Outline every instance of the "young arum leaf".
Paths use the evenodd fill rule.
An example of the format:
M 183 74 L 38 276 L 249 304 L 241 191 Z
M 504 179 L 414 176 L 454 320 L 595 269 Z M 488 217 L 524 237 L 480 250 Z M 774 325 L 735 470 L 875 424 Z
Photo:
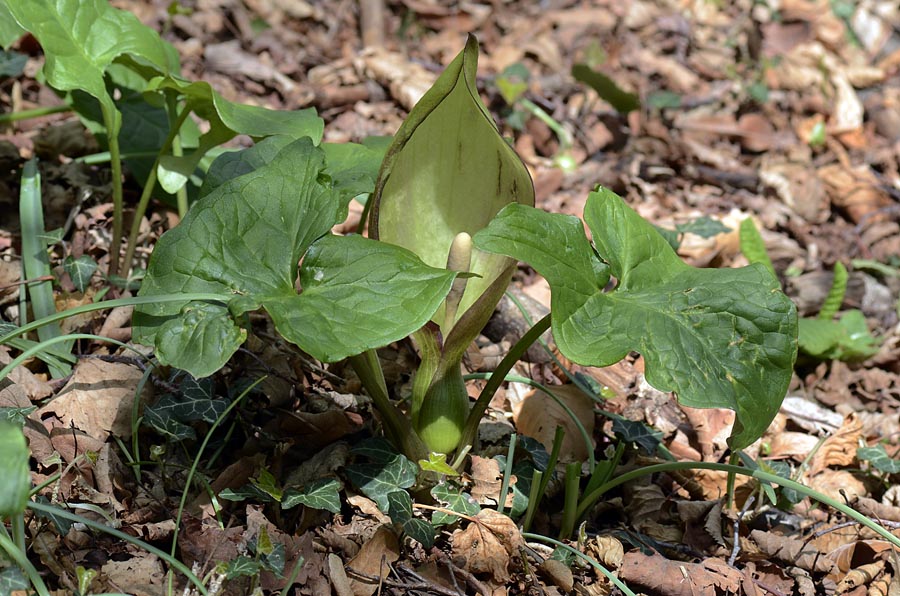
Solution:
M 0 3 L 0 47 L 6 50 L 25 33 L 24 29 L 18 24 L 4 1 Z
M 326 175 L 325 152 L 305 137 L 284 147 L 270 162 L 246 174 L 225 181 L 195 204 L 180 225 L 161 236 L 152 255 L 140 296 L 199 291 L 222 295 L 222 304 L 172 303 L 144 305 L 135 311 L 134 340 L 156 347 L 160 361 L 204 378 L 219 369 L 245 340 L 245 332 L 234 318 L 263 306 L 271 315 L 280 334 L 316 358 L 330 362 L 399 340 L 426 323 L 449 290 L 456 273 L 426 266 L 408 250 L 356 236 L 338 237 L 327 234 L 345 209 L 348 191 L 333 184 L 344 177 L 341 171 Z M 299 276 L 302 294 L 295 290 L 301 256 L 304 264 Z
M 534 205 L 533 183 L 523 163 L 499 133 L 493 120 L 481 101 L 476 86 L 478 41 L 470 35 L 463 51 L 455 58 L 411 112 L 400 128 L 387 152 L 375 190 L 371 230 L 375 238 L 412 250 L 429 266 L 445 268 L 452 241 L 461 231 L 473 235 L 487 224 L 502 207 L 511 202 Z M 458 309 L 457 321 L 499 276 L 512 276 L 508 257 L 474 250 L 470 270 L 479 276 L 469 279 Z M 445 339 L 449 333 L 441 307 L 431 320 L 441 326 Z M 496 302 L 481 307 L 483 320 L 473 334 L 478 333 L 493 311 Z M 503 282 L 501 292 L 507 288 Z
M 79 89 L 94 97 L 116 117 L 109 134 L 118 134 L 121 119 L 104 80 L 105 71 L 115 60 L 128 56 L 143 67 L 160 74 L 179 70 L 177 54 L 171 46 L 162 41 L 156 32 L 142 24 L 133 14 L 114 8 L 105 0 L 5 0 L 6 7 L 19 24 L 34 35 L 43 48 L 46 60 L 43 71 L 49 85 L 62 91 Z
M 182 187 L 207 152 L 239 134 L 245 134 L 252 137 L 261 138 L 273 135 L 283 135 L 296 139 L 309 136 L 316 145 L 321 141 L 324 130 L 324 121 L 318 117 L 313 108 L 295 111 L 280 111 L 231 102 L 223 98 L 206 82 L 189 82 L 173 76 L 153 78 L 147 85 L 147 91 L 175 91 L 186 100 L 187 106 L 210 123 L 210 130 L 200 137 L 198 148 L 183 156 L 165 155 L 159 160 L 158 177 L 161 186 L 168 192 L 173 193 Z
M 570 360 L 584 365 L 609 366 L 634 350 L 645 356 L 647 381 L 659 389 L 676 392 L 682 405 L 704 408 L 721 407 L 736 411 L 736 420 L 729 444 L 734 449 L 744 448 L 761 436 L 777 412 L 788 386 L 797 349 L 797 319 L 795 306 L 779 289 L 778 281 L 763 266 L 755 265 L 738 269 L 694 269 L 683 262 L 656 230 L 609 190 L 602 189 L 589 195 L 584 217 L 592 233 L 597 253 L 592 250 L 578 218 L 512 205 L 504 209 L 488 228 L 475 236 L 476 246 L 527 261 L 548 280 L 552 291 L 553 333 L 560 351 Z M 603 292 L 611 273 L 618 283 L 612 292 Z

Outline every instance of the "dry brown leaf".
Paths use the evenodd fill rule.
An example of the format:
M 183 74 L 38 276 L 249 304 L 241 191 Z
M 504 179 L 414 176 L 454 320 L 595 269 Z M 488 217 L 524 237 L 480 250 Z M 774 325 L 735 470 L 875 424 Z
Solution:
M 769 448 L 768 457 L 773 459 L 792 458 L 798 461 L 803 461 L 810 452 L 815 448 L 818 443 L 819 439 L 812 435 L 803 432 L 785 431 L 771 435 L 768 441 Z
M 357 555 L 346 564 L 349 568 L 371 576 L 385 577 L 389 570 L 389 565 L 399 559 L 400 547 L 396 534 L 387 526 L 382 525 L 369 540 L 365 542 Z M 378 584 L 350 579 L 351 590 L 355 596 L 371 596 L 378 589 Z
M 574 586 L 574 577 L 570 568 L 560 560 L 547 558 L 538 566 L 542 573 L 555 585 L 567 593 L 571 592 Z
M 591 556 L 599 561 L 609 570 L 618 569 L 621 567 L 624 559 L 624 547 L 618 539 L 610 535 L 598 535 L 587 542 L 586 549 Z
M 456 530 L 451 537 L 453 557 L 464 561 L 463 568 L 475 574 L 490 574 L 495 582 L 502 584 L 510 579 L 508 568 L 512 556 L 517 554 L 520 548 L 524 547 L 524 541 L 514 522 L 508 517 L 493 510 L 484 509 L 476 517 L 475 521 L 469 523 L 464 530 Z
M 727 440 L 731 433 L 735 417 L 733 410 L 718 408 L 701 409 L 688 407 L 679 404 L 697 436 L 697 440 L 704 461 L 718 461 L 722 453 L 728 448 Z
M 876 561 L 856 568 L 849 571 L 845 577 L 838 582 L 836 590 L 836 594 L 843 594 L 860 587 L 868 585 L 874 578 L 882 573 L 885 566 L 884 561 Z
M 809 477 L 807 484 L 812 489 L 820 492 L 836 500 L 843 502 L 867 494 L 865 486 L 858 478 L 848 471 L 844 470 L 838 470 L 824 469 L 816 475 Z
M 865 540 L 858 540 L 845 544 L 839 546 L 828 553 L 827 557 L 835 562 L 838 569 L 842 572 L 847 573 L 855 566 L 867 564 L 877 559 L 881 554 L 891 550 L 893 548 L 890 542 L 880 539 L 869 539 Z
M 157 556 L 142 550 L 135 550 L 132 557 L 124 561 L 111 559 L 104 563 L 100 570 L 107 581 L 121 589 L 127 589 L 128 593 L 137 596 L 155 596 L 162 593 L 162 588 L 165 578 L 165 569 Z
M 125 439 L 131 436 L 132 411 L 136 388 L 143 374 L 139 368 L 128 364 L 102 361 L 94 358 L 78 361 L 70 380 L 52 401 L 35 413 L 39 417 L 56 416 L 61 422 L 61 426 L 76 428 L 101 442 L 106 441 L 110 434 Z M 150 390 L 146 388 L 142 398 L 147 399 Z
M 621 579 L 631 587 L 640 587 L 650 592 L 664 594 L 668 596 L 716 596 L 721 591 L 727 593 L 738 593 L 742 582 L 742 577 L 739 571 L 728 566 L 725 561 L 718 559 L 705 559 L 702 564 L 669 560 L 658 554 L 647 556 L 638 551 L 626 553 L 620 575 Z
M 809 463 L 809 476 L 814 476 L 825 469 L 831 467 L 849 466 L 856 459 L 856 450 L 860 444 L 862 436 L 862 422 L 855 413 L 851 413 L 845 418 L 841 427 L 830 436 L 826 438 Z
M 497 460 L 473 455 L 471 458 L 470 471 L 470 475 L 473 483 L 470 493 L 475 501 L 481 504 L 496 504 L 499 500 L 502 481 L 502 475 Z
M 542 391 L 531 391 L 513 412 L 516 428 L 519 433 L 537 440 L 543 444 L 549 453 L 552 448 L 557 425 L 565 431 L 560 452 L 560 462 L 583 461 L 587 459 L 588 452 L 594 448 L 593 436 L 595 421 L 593 400 L 574 384 L 559 386 L 555 386 L 551 389 L 560 402 L 567 407 L 581 424 L 591 439 L 590 445 L 586 444 L 573 419 L 562 405 Z
M 38 401 L 53 394 L 52 386 L 44 379 L 37 376 L 24 366 L 21 365 L 16 367 L 9 373 L 8 378 L 18 389 L 22 390 L 27 399 L 18 406 L 14 406 L 4 402 L 1 392 L 0 394 L 0 407 L 27 407 L 31 405 L 29 401 Z M 10 363 L 12 359 L 6 346 L 0 346 L 0 368 Z
M 879 187 L 877 179 L 872 172 L 869 165 L 863 164 L 851 168 L 838 164 L 830 164 L 818 169 L 818 175 L 825 185 L 825 189 L 833 205 L 846 211 L 854 223 L 859 223 L 869 215 L 892 204 L 890 197 Z
M 826 573 L 831 571 L 835 566 L 834 562 L 825 558 L 823 553 L 810 541 L 782 536 L 776 533 L 759 530 L 751 530 L 750 538 L 760 551 L 768 557 L 789 564 L 794 565 L 802 569 L 819 573 Z
M 411 110 L 424 94 L 433 84 L 436 78 L 434 74 L 428 71 L 420 65 L 412 62 L 402 54 L 386 50 L 382 48 L 366 48 L 359 58 L 358 68 L 364 76 L 374 79 L 389 89 L 392 95 L 407 111 Z

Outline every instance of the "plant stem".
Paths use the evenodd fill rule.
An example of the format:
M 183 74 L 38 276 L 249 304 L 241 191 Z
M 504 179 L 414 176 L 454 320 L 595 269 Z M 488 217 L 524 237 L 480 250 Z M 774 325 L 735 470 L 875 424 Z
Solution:
M 897 547 L 900 547 L 900 537 L 896 536 L 864 515 L 844 504 L 799 483 L 761 470 L 752 470 L 743 467 L 712 462 L 668 462 L 639 468 L 624 474 L 604 484 L 583 498 L 578 508 L 577 514 L 580 518 L 601 496 L 613 488 L 638 478 L 657 473 L 691 469 L 702 469 L 715 470 L 738 474 L 755 478 L 760 481 L 775 484 L 792 490 L 818 501 L 835 509 L 874 531 Z
M 566 464 L 564 486 L 564 503 L 560 525 L 560 531 L 559 536 L 561 540 L 571 535 L 574 529 L 577 518 L 576 514 L 578 505 L 579 487 L 581 464 L 577 462 L 571 462 Z
M 166 93 L 167 113 L 169 120 L 170 131 L 169 135 L 172 153 L 173 156 L 180 157 L 183 155 L 179 132 L 185 116 L 190 111 L 186 109 L 181 112 L 181 114 L 177 114 L 178 105 L 176 93 L 171 91 Z M 182 185 L 176 193 L 177 205 L 180 220 L 187 214 L 188 208 L 186 185 Z M 172 131 L 176 132 L 172 137 Z
M 181 127 L 191 111 L 186 106 L 173 120 L 166 138 L 156 157 L 146 180 L 137 206 L 135 210 L 122 269 L 123 277 L 127 277 L 131 269 L 141 222 L 156 184 L 160 157 L 169 150 Z M 179 204 L 179 212 L 182 218 L 181 207 Z
M 551 319 L 549 313 L 535 324 L 510 350 L 492 374 L 470 412 L 465 426 L 460 445 L 474 445 L 477 438 L 478 425 L 492 398 L 509 372 L 527 350 L 551 325 Z
M 119 148 L 118 136 L 117 113 L 101 103 L 101 109 L 106 130 L 112 173 L 112 189 L 114 209 L 113 222 L 113 231 L 110 248 L 109 275 L 113 276 L 118 274 L 119 262 L 124 220 L 123 187 L 121 159 Z
M 5 114 L 0 114 L 0 125 L 3 125 L 22 120 L 41 117 L 58 113 L 62 113 L 72 111 L 72 107 L 65 105 L 58 106 L 42 107 Z
M 389 440 L 402 450 L 405 455 L 414 461 L 427 457 L 427 450 L 408 419 L 391 403 L 381 367 L 375 350 L 368 350 L 364 353 L 348 358 L 351 364 L 360 380 L 372 399 L 382 419 L 382 423 Z

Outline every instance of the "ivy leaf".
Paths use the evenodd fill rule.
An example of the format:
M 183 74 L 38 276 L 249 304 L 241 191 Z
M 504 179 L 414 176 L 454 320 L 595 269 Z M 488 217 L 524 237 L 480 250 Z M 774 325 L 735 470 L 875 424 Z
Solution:
M 4 478 L 0 486 L 0 519 L 21 514 L 26 506 L 31 485 L 29 462 L 30 453 L 22 430 L 19 425 L 3 420 L 0 424 L 0 452 L 4 455 L 0 460 L 0 477 Z
M 474 517 L 481 511 L 479 506 L 470 495 L 452 487 L 447 482 L 441 482 L 431 489 L 431 494 L 442 507 L 451 511 Z M 441 511 L 433 511 L 431 523 L 436 527 L 444 525 L 452 524 L 461 519 L 457 516 Z
M 387 495 L 392 492 L 411 487 L 415 483 L 416 475 L 418 470 L 415 464 L 404 456 L 393 451 L 386 442 L 380 441 L 369 441 L 353 449 L 354 454 L 360 456 L 367 456 L 374 461 L 370 463 L 355 463 L 346 467 L 345 472 L 351 483 L 368 497 L 374 501 L 383 512 L 389 512 L 389 503 Z
M 879 444 L 874 447 L 857 448 L 857 458 L 862 461 L 867 461 L 876 469 L 887 474 L 900 474 L 900 459 L 892 459 L 886 452 L 884 445 Z
M 291 488 L 285 491 L 282 501 L 282 509 L 289 509 L 299 504 L 315 509 L 326 510 L 335 514 L 340 513 L 341 509 L 340 491 L 341 485 L 338 480 L 331 478 L 324 478 L 316 481 L 309 486 L 301 490 Z
M 128 56 L 150 70 L 162 74 L 179 69 L 177 54 L 171 46 L 162 41 L 156 32 L 143 24 L 131 13 L 114 8 L 105 0 L 17 0 L 6 2 L 6 7 L 18 23 L 38 40 L 44 50 L 45 60 L 43 72 L 49 85 L 61 91 L 81 90 L 96 98 L 114 117 L 109 135 L 118 135 L 121 119 L 104 80 L 105 71 L 115 60 Z
M 734 449 L 744 448 L 761 436 L 777 412 L 788 387 L 797 350 L 797 318 L 795 305 L 780 291 L 777 279 L 762 266 L 754 265 L 738 269 L 696 269 L 685 264 L 656 230 L 610 191 L 603 189 L 588 196 L 584 216 L 595 242 L 596 254 L 585 236 L 581 222 L 575 218 L 511 204 L 474 240 L 481 248 L 513 256 L 531 264 L 547 279 L 552 289 L 553 333 L 562 354 L 582 365 L 610 366 L 633 350 L 645 356 L 647 381 L 662 391 L 675 391 L 681 404 L 692 407 L 733 409 L 737 416 L 729 444 Z M 618 283 L 612 292 L 603 292 L 611 273 Z
M 161 362 L 186 370 L 196 377 L 205 377 L 220 369 L 247 337 L 236 318 L 261 306 L 270 313 L 280 334 L 323 362 L 337 360 L 401 339 L 424 324 L 447 294 L 456 273 L 426 266 L 407 250 L 355 236 L 339 237 L 326 234 L 340 219 L 342 190 L 333 187 L 334 178 L 326 174 L 325 153 L 307 137 L 284 146 L 270 162 L 246 174 L 229 179 L 196 203 L 179 225 L 162 236 L 154 249 L 140 296 L 185 292 L 219 293 L 227 306 L 193 303 L 150 304 L 136 309 L 134 324 L 135 340 L 156 347 Z M 304 264 L 298 278 L 304 291 L 298 295 L 295 288 L 301 256 Z
M 393 522 L 401 527 L 409 536 L 422 544 L 426 549 L 430 549 L 434 544 L 435 528 L 425 520 L 414 517 L 411 496 L 404 490 L 396 490 L 387 494 L 386 498 L 389 504 L 388 512 Z
M 66 257 L 63 264 L 64 269 L 69 275 L 73 283 L 79 292 L 84 292 L 88 286 L 91 278 L 98 267 L 97 263 L 90 257 L 86 255 L 76 258 L 70 255 Z

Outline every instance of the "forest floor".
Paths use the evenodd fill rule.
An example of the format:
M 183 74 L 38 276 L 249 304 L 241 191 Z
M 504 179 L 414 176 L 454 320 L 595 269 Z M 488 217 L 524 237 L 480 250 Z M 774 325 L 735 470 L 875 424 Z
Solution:
M 481 47 L 478 82 L 482 97 L 532 174 L 539 208 L 580 217 L 590 190 L 602 184 L 660 228 L 681 229 L 679 254 L 694 267 L 738 267 L 748 263 L 740 248 L 739 224 L 754 219 L 785 290 L 803 317 L 816 317 L 832 285 L 836 263 L 850 271 L 840 314 L 862 312 L 867 330 L 847 324 L 823 349 L 801 351 L 784 405 L 767 433 L 746 455 L 884 523 L 900 535 L 900 8 L 894 0 L 649 1 L 577 0 L 390 1 L 308 0 L 115 0 L 177 48 L 185 78 L 206 80 L 227 99 L 286 111 L 313 106 L 325 121 L 325 141 L 341 142 L 394 133 L 416 101 L 474 32 Z M 532 541 L 511 556 L 500 543 L 481 551 L 489 566 L 459 556 L 464 532 L 443 531 L 430 550 L 401 534 L 371 500 L 344 485 L 339 514 L 306 506 L 282 510 L 264 496 L 307 473 L 339 478 L 352 448 L 374 431 L 373 415 L 349 366 L 321 366 L 282 342 L 255 337 L 203 391 L 223 395 L 239 380 L 266 374 L 265 397 L 238 407 L 200 467 L 201 482 L 184 485 L 200 439 L 175 440 L 144 424 L 136 431 L 120 404 L 133 397 L 144 370 L 113 346 L 82 341 L 72 376 L 53 380 L 39 359 L 17 369 L 0 392 L 0 408 L 36 407 L 26 423 L 35 485 L 61 473 L 41 494 L 85 514 L 101 512 L 123 531 L 168 551 L 177 532 L 179 557 L 201 576 L 260 547 L 261 535 L 282 548 L 283 559 L 226 582 L 221 594 L 276 593 L 300 564 L 291 594 L 620 594 L 600 572 L 577 562 L 559 566 L 542 560 L 551 552 Z M 900 556 L 889 542 L 827 507 L 780 490 L 775 508 L 751 479 L 737 480 L 735 507 L 725 504 L 726 475 L 701 470 L 655 476 L 611 491 L 588 519 L 576 547 L 597 559 L 635 592 L 660 594 L 900 595 Z M 40 156 L 46 230 L 64 230 L 51 252 L 59 310 L 92 301 L 106 287 L 112 209 L 108 168 L 72 160 L 100 149 L 75 115 L 64 112 L 9 124 L 0 131 L 0 304 L 4 321 L 17 322 L 21 246 L 17 200 L 22 162 Z M 639 354 L 604 370 L 571 366 L 606 388 L 603 409 L 656 429 L 659 442 L 680 461 L 725 462 L 733 414 L 726 410 L 694 410 L 646 384 Z M 165 594 L 165 566 L 158 556 L 77 525 L 64 528 L 28 517 L 32 559 L 58 593 L 75 593 L 79 567 L 98 571 L 92 591 Z M 499 392 L 488 413 L 493 430 L 466 471 L 466 490 L 484 505 L 497 502 L 502 441 L 513 431 L 551 445 L 556 422 L 578 436 L 568 417 L 527 385 L 512 382 Z M 567 378 L 547 354 L 536 349 L 516 372 L 558 389 L 589 431 L 599 460 L 621 437 L 588 397 L 566 386 Z M 5 113 L 63 104 L 37 77 L 44 58 L 35 40 L 24 38 L 12 48 L 27 57 L 21 73 L 0 77 L 0 107 Z M 490 371 L 523 331 L 516 309 L 507 303 L 465 359 L 470 372 Z M 131 311 L 118 309 L 67 320 L 65 327 L 129 341 Z M 415 352 L 406 341 L 380 351 L 394 393 L 408 394 Z M 154 200 L 145 218 L 137 257 L 144 264 L 157 238 L 178 220 L 171 206 Z M 523 264 L 514 278 L 514 292 L 538 314 L 550 309 L 549 285 Z M 557 537 L 562 492 L 554 481 L 530 531 Z M 90 256 L 100 267 L 83 293 L 60 264 L 69 256 Z M 571 74 L 577 64 L 604 73 L 611 81 L 603 97 Z M 588 447 L 567 438 L 562 462 L 586 460 Z M 160 378 L 142 394 L 149 402 L 174 389 Z M 609 101 L 634 93 L 641 107 L 617 111 Z M 651 460 L 631 447 L 623 471 Z M 342 232 L 356 229 L 362 208 L 355 203 Z M 243 493 L 244 502 L 210 498 L 226 489 Z M 141 188 L 129 178 L 125 203 L 135 204 Z M 176 527 L 176 513 L 187 490 L 186 511 Z M 0 364 L 18 353 L 2 345 Z M 533 115 L 535 105 L 558 126 Z M 373 11 L 363 27 L 360 5 Z M 126 464 L 125 448 L 142 470 Z M 199 438 L 209 426 L 193 424 Z

